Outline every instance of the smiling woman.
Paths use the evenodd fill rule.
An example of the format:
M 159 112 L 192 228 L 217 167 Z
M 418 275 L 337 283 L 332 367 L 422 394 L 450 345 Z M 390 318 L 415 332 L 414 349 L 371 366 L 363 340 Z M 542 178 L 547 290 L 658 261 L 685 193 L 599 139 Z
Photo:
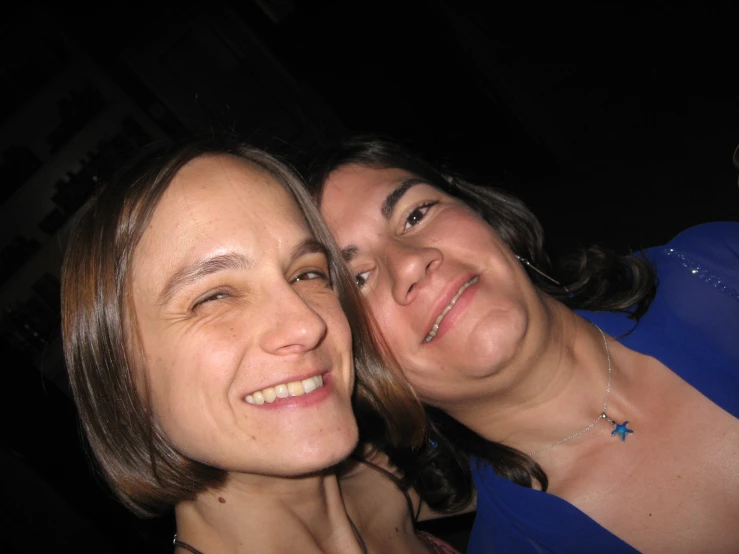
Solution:
M 353 449 L 358 436 L 349 401 L 353 387 L 350 330 L 330 281 L 326 251 L 313 237 L 289 191 L 262 169 L 238 158 L 209 156 L 189 161 L 177 174 L 160 201 L 133 255 L 131 277 L 131 297 L 146 368 L 138 377 L 150 397 L 158 426 L 177 450 L 202 463 L 240 473 L 271 473 L 288 476 L 321 469 L 343 460 Z M 317 377 L 325 384 L 311 394 L 289 395 L 287 385 Z M 247 398 L 264 390 L 277 390 L 272 403 L 248 403 Z
M 336 145 L 315 163 L 311 182 L 322 212 L 341 247 L 387 347 L 434 418 L 438 436 L 426 463 L 430 468 L 454 458 L 470 461 L 477 490 L 477 514 L 467 551 L 482 554 L 490 552 L 739 552 L 739 370 L 739 222 L 712 222 L 686 230 L 669 243 L 632 255 L 621 255 L 593 245 L 563 265 L 566 287 L 551 278 L 540 223 L 519 199 L 503 190 L 470 182 L 451 171 L 440 170 L 395 143 L 371 137 L 357 137 Z
M 234 143 L 191 142 L 148 153 L 117 175 L 84 209 L 69 240 L 63 269 L 62 292 L 64 349 L 75 399 L 89 444 L 112 489 L 132 511 L 147 518 L 175 509 L 177 528 L 176 547 L 194 552 L 294 552 L 298 544 L 300 552 L 433 552 L 434 544 L 416 531 L 406 492 L 365 463 L 351 468 L 343 491 L 341 464 L 355 449 L 387 464 L 387 458 L 359 443 L 359 428 L 352 412 L 353 396 L 363 435 L 381 445 L 411 446 L 424 439 L 424 414 L 412 393 L 385 368 L 368 330 L 355 289 L 311 201 L 290 168 L 261 150 Z M 381 489 L 385 510 L 380 514 L 370 501 Z

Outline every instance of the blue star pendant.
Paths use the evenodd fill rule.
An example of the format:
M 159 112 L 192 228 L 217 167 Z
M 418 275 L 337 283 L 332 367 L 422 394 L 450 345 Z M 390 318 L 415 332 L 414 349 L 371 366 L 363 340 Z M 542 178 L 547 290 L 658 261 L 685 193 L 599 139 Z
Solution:
M 627 434 L 631 434 L 635 431 L 627 428 L 629 422 L 625 420 L 625 422 L 621 424 L 614 422 L 613 423 L 615 427 L 611 434 L 612 435 L 616 435 L 620 436 L 622 442 L 624 442 Z

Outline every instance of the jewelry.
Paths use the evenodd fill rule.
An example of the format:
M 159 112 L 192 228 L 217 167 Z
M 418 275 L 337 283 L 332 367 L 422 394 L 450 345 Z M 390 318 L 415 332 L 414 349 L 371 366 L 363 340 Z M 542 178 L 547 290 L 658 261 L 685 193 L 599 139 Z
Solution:
M 368 554 L 368 550 L 365 542 L 363 538 L 358 529 L 349 515 L 347 514 L 348 519 L 352 529 L 360 544 L 361 549 L 363 554 Z M 175 532 L 173 539 L 173 545 L 176 547 L 180 547 L 185 549 L 194 554 L 205 554 L 186 543 L 177 539 L 177 535 Z
M 180 547 L 185 549 L 194 554 L 204 554 L 204 553 L 196 549 L 190 545 L 184 542 L 177 539 L 177 535 L 175 532 L 173 539 L 173 545 L 176 547 Z
M 605 334 L 597 325 L 593 324 L 600 333 L 603 338 L 606 352 L 608 368 L 608 381 L 602 410 L 600 415 L 591 423 L 586 427 L 579 431 L 563 439 L 529 453 L 529 457 L 568 441 L 585 433 L 591 429 L 603 418 L 615 427 L 610 435 L 618 435 L 624 443 L 627 435 L 635 432 L 627 427 L 629 420 L 620 424 L 610 418 L 606 413 L 612 380 L 612 364 L 607 340 Z
M 347 517 L 351 526 L 351 527 L 355 534 L 360 544 L 362 550 L 362 554 L 368 554 L 367 546 L 363 538 L 358 529 L 351 518 L 347 512 Z
M 539 269 L 535 266 L 527 259 L 516 255 L 516 257 L 520 262 L 533 270 L 551 282 L 563 288 L 569 297 L 574 297 L 574 292 L 570 291 L 568 287 L 562 284 Z

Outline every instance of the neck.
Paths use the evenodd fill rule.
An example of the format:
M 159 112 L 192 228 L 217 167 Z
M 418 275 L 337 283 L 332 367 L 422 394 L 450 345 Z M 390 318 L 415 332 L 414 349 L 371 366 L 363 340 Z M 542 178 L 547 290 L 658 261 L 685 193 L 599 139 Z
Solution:
M 182 502 L 176 506 L 177 538 L 205 554 L 253 552 L 293 552 L 296 544 L 301 544 L 301 552 L 350 553 L 361 553 L 361 548 L 347 516 L 336 475 L 332 473 L 298 478 L 282 478 L 237 474 L 232 474 L 223 488 L 200 493 L 194 501 Z
M 515 358 L 489 378 L 489 385 L 479 399 L 449 411 L 451 415 L 483 437 L 515 448 L 523 452 L 531 452 L 551 444 L 579 431 L 598 417 L 602 411 L 608 380 L 608 366 L 603 338 L 598 329 L 555 300 L 543 295 L 541 313 L 531 314 L 529 327 Z M 619 418 L 619 408 L 615 400 L 610 399 L 608 414 Z M 614 364 L 612 389 L 616 382 L 618 369 Z M 595 426 L 601 425 L 610 430 L 608 423 L 601 421 Z

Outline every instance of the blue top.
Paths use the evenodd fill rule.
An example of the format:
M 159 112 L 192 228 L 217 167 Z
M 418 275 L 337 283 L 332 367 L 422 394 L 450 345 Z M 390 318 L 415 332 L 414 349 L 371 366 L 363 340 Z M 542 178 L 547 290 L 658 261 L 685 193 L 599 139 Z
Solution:
M 634 327 L 634 322 L 621 313 L 578 311 L 580 315 L 593 322 L 625 346 L 656 358 L 724 410 L 739 418 L 739 222 L 718 222 L 692 227 L 675 237 L 668 245 L 647 250 L 645 254 L 655 265 L 659 282 L 657 294 L 647 313 L 631 334 L 621 337 Z M 473 463 L 473 474 L 477 492 L 477 514 L 468 545 L 469 554 L 510 553 L 633 553 L 637 551 L 570 503 L 556 496 L 517 485 L 499 476 L 486 463 Z

